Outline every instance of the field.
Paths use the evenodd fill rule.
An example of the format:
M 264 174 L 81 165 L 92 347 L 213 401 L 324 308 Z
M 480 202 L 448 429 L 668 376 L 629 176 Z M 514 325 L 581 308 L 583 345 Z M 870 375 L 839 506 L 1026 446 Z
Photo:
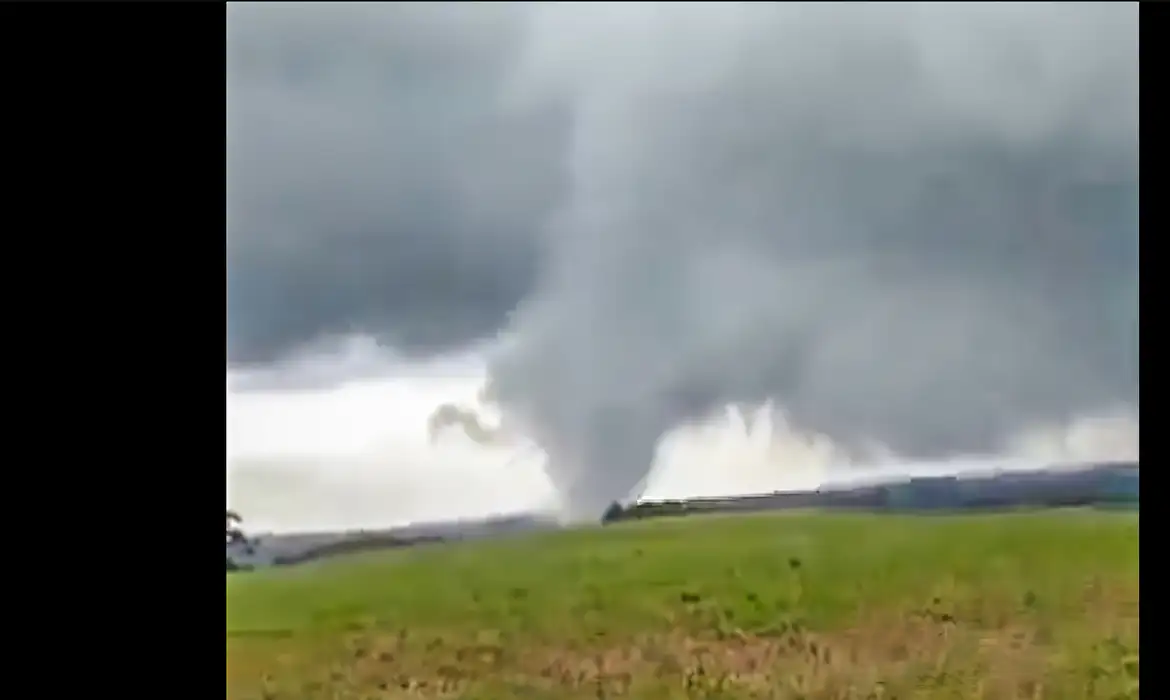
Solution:
M 481 700 L 630 697 L 654 698 L 1137 698 L 1139 655 L 1138 515 L 1071 510 L 989 515 L 915 516 L 804 513 L 649 520 L 605 527 L 373 553 L 227 576 L 227 689 L 230 700 L 274 699 L 473 698 Z

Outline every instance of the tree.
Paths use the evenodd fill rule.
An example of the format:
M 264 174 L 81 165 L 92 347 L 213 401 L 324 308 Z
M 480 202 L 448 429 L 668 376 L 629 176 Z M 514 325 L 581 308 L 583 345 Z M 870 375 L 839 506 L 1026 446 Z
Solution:
M 226 509 L 226 544 L 241 543 L 247 543 L 247 539 L 242 530 L 239 526 L 242 522 L 242 517 L 237 513 L 230 509 Z
M 243 518 L 236 512 L 227 508 L 226 513 L 226 543 L 229 547 L 235 544 L 242 545 L 244 552 L 249 555 L 254 554 L 254 541 L 249 539 L 244 533 L 240 526 Z M 226 571 L 250 570 L 251 566 L 242 566 L 237 564 L 229 552 L 226 556 Z

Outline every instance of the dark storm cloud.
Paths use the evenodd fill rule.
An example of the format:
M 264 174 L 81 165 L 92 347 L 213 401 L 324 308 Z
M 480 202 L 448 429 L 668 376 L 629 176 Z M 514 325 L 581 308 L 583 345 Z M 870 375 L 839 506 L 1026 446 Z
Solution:
M 534 235 L 553 202 L 558 176 L 555 152 L 563 122 L 547 110 L 515 110 L 506 99 L 505 84 L 520 46 L 518 8 L 488 4 L 469 7 L 440 4 L 265 4 L 230 4 L 228 17 L 229 357 L 233 363 L 268 361 L 320 336 L 359 330 L 381 336 L 405 352 L 428 352 L 492 333 L 530 287 L 535 269 Z
M 645 475 L 661 432 L 728 400 L 777 399 L 797 423 L 853 447 L 875 441 L 912 458 L 996 449 L 1026 427 L 1118 405 L 1137 409 L 1137 8 L 1131 3 L 741 3 L 721 2 L 262 6 L 238 8 L 229 19 L 229 252 L 233 358 L 262 359 L 323 333 L 363 330 L 382 334 L 402 348 L 429 351 L 488 333 L 521 301 L 491 375 L 502 409 L 525 422 L 550 456 L 550 474 L 574 512 L 593 515 Z
M 575 117 L 569 164 L 573 188 L 554 218 L 540 285 L 515 319 L 515 345 L 493 367 L 494 390 L 506 409 L 525 415 L 551 455 L 550 471 L 575 512 L 595 514 L 643 477 L 662 432 L 727 400 L 776 398 L 799 424 L 855 448 L 874 441 L 912 458 L 992 451 L 1029 426 L 1111 406 L 1136 406 L 1137 152 L 1137 9 L 1129 4 L 895 4 L 696 3 L 685 5 L 542 5 L 526 63 L 530 99 L 568 99 Z

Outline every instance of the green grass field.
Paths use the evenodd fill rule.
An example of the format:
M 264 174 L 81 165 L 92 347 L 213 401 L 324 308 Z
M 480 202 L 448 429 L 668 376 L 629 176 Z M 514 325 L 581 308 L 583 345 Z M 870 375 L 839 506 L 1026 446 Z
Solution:
M 473 698 L 480 700 L 631 697 L 653 698 L 1137 698 L 1139 655 L 1138 515 L 1074 510 L 995 515 L 931 516 L 805 514 L 667 519 L 490 541 L 381 552 L 227 577 L 227 689 L 231 700 L 262 698 Z

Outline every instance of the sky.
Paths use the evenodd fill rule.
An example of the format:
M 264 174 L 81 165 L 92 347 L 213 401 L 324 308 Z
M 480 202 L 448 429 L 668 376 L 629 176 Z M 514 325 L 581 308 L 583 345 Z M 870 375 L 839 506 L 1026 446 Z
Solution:
M 845 463 L 1003 453 L 1078 425 L 1118 425 L 1109 449 L 1137 452 L 1138 97 L 1137 3 L 432 3 L 233 3 L 228 7 L 228 363 L 234 395 L 277 411 L 299 391 L 321 398 L 363 381 L 397 394 L 412 373 L 459 374 L 436 360 L 464 354 L 482 365 L 466 385 L 487 383 L 498 410 L 547 456 L 542 468 L 566 509 L 588 518 L 644 480 L 664 433 L 720 414 L 727 404 L 772 402 L 796 432 L 825 436 Z M 378 347 L 364 355 L 346 350 L 357 336 Z
M 519 514 L 560 515 L 560 496 L 546 475 L 542 453 L 520 434 L 493 446 L 477 445 L 456 429 L 443 432 L 432 442 L 425 427 L 434 407 L 446 402 L 474 406 L 487 369 L 479 352 L 458 353 L 419 361 L 404 360 L 367 339 L 358 338 L 306 356 L 231 377 L 233 392 L 228 404 L 229 504 L 244 515 L 249 533 L 332 532 Z M 660 442 L 652 471 L 633 495 L 650 500 L 763 493 L 905 477 L 1034 468 L 1053 463 L 1136 457 L 1136 425 L 1124 414 L 1107 414 L 1029 433 L 1005 455 L 995 459 L 970 458 L 908 464 L 893 458 L 857 463 L 828 437 L 794 429 L 772 406 L 728 406 L 673 430 Z M 485 422 L 497 425 L 500 415 L 485 410 Z

